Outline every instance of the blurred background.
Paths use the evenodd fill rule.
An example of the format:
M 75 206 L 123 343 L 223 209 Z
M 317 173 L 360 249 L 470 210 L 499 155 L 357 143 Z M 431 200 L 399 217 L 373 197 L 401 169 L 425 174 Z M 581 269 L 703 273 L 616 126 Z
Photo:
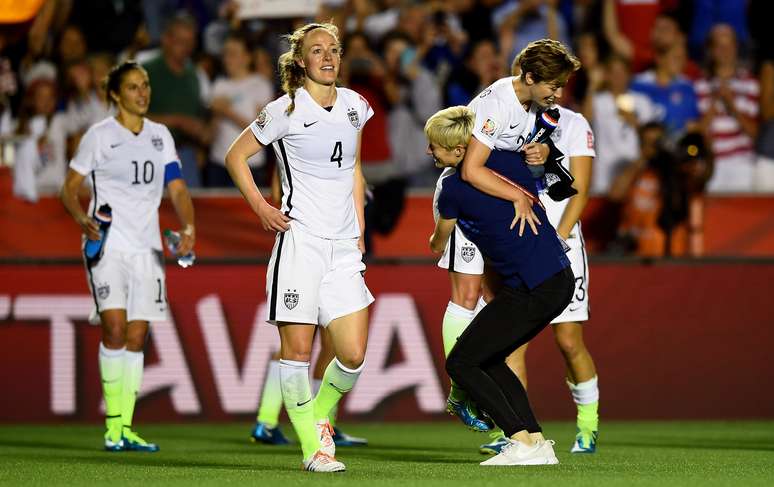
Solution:
M 432 230 L 432 194 L 439 172 L 425 154 L 424 121 L 443 106 L 463 104 L 509 71 L 514 56 L 531 41 L 549 36 L 568 45 L 584 64 L 564 89 L 559 103 L 583 114 L 592 125 L 596 150 L 590 200 L 581 219 L 591 263 L 591 317 L 585 336 L 599 368 L 605 418 L 709 418 L 774 417 L 774 393 L 759 387 L 774 380 L 765 345 L 774 343 L 774 320 L 770 312 L 774 278 L 774 42 L 769 24 L 774 4 L 763 0 L 304 0 L 18 0 L 0 12 L 0 365 L 15 372 L 0 379 L 2 391 L 22 391 L 19 401 L 1 401 L 0 421 L 97 420 L 100 416 L 96 358 L 99 330 L 85 324 L 91 304 L 79 254 L 80 233 L 56 197 L 81 134 L 92 124 L 110 115 L 101 81 L 114 63 L 135 58 L 147 68 L 153 88 L 149 116 L 171 128 L 196 209 L 198 266 L 186 270 L 168 266 L 170 321 L 153 326 L 139 417 L 154 419 L 222 419 L 255 411 L 269 353 L 277 347 L 275 330 L 262 324 L 266 264 L 273 242 L 234 188 L 222 161 L 232 140 L 279 91 L 276 59 L 288 47 L 282 36 L 312 19 L 337 23 L 344 49 L 340 83 L 361 93 L 376 111 L 364 130 L 362 162 L 373 196 L 368 206 L 368 283 L 375 295 L 368 370 L 344 406 L 344 416 L 395 419 L 436 418 L 443 410 L 446 387 L 439 326 L 449 291 L 448 276 L 436 267 L 426 241 Z M 542 335 L 531 349 L 528 363 L 541 366 L 530 378 L 531 396 L 543 417 L 571 419 L 573 411 L 563 380 L 561 360 L 549 338 Z M 268 191 L 276 163 L 272 151 L 263 151 L 249 161 L 257 184 Z M 162 203 L 162 226 L 174 225 L 173 209 Z M 717 402 L 717 391 L 738 400 Z

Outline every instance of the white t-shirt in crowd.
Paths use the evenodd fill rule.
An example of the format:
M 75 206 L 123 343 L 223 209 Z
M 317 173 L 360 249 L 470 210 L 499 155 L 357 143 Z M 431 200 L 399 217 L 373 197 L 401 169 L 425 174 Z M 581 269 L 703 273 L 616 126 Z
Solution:
M 254 74 L 240 79 L 219 78 L 215 80 L 211 94 L 212 98 L 224 97 L 229 99 L 233 110 L 245 120 L 253 120 L 258 112 L 274 98 L 274 91 L 270 82 L 260 75 Z M 225 167 L 225 157 L 228 149 L 245 127 L 238 125 L 231 120 L 220 116 L 215 125 L 215 132 L 210 151 L 210 161 Z M 247 160 L 249 167 L 262 167 L 265 163 L 265 152 L 260 152 Z

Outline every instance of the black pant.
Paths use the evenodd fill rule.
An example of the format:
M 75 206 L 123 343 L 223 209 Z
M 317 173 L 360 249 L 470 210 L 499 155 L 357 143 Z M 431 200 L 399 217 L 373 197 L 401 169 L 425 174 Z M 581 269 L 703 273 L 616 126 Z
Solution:
M 570 303 L 574 288 L 574 277 L 569 267 L 545 281 L 533 289 L 504 287 L 495 297 L 476 317 L 460 337 L 447 358 L 446 369 L 450 377 L 469 393 L 479 408 L 487 413 L 508 437 L 524 429 L 531 433 L 542 431 L 530 407 L 526 392 L 521 383 L 505 362 L 506 357 L 519 347 L 528 342 L 542 330 Z

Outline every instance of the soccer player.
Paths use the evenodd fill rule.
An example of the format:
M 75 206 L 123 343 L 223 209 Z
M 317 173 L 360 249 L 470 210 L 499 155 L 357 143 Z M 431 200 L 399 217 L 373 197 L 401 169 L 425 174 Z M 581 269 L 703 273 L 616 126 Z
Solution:
M 226 154 L 226 167 L 245 199 L 258 216 L 265 230 L 278 232 L 267 272 L 268 321 L 278 326 L 281 341 L 280 380 L 284 405 L 301 443 L 304 469 L 315 472 L 345 471 L 345 465 L 335 459 L 335 446 L 328 414 L 346 392 L 352 389 L 363 368 L 368 329 L 368 307 L 374 300 L 363 279 L 364 182 L 359 159 L 361 130 L 373 113 L 368 103 L 354 91 L 335 87 L 342 57 L 337 28 L 330 24 L 306 24 L 288 36 L 290 48 L 279 60 L 284 96 L 268 104 L 253 123 L 240 134 Z M 252 178 L 245 160 L 269 144 L 273 146 L 280 165 L 283 190 L 282 212 L 264 201 Z M 308 371 L 315 328 L 318 324 L 329 331 L 337 355 L 327 367 L 319 392 L 313 399 Z
M 523 152 L 527 163 L 538 164 L 544 162 L 549 150 L 546 145 L 534 143 L 524 144 L 534 127 L 537 109 L 551 105 L 572 72 L 579 68 L 580 64 L 560 42 L 544 39 L 529 44 L 519 55 L 523 75 L 501 78 L 481 93 L 467 106 L 476 113 L 476 124 L 466 155 L 473 163 L 463 166 L 463 177 L 480 190 L 514 202 L 521 233 L 528 222 L 533 232 L 537 232 L 537 222 L 531 207 L 537 199 L 503 181 L 483 166 L 492 149 Z M 449 269 L 452 288 L 451 297 L 443 321 L 443 339 L 447 356 L 457 338 L 473 318 L 482 283 L 484 268 L 478 249 L 457 229 L 454 233 L 438 265 Z M 452 384 L 446 410 L 459 416 L 463 422 L 474 430 L 483 431 L 491 427 L 466 398 L 464 391 Z M 435 202 L 440 189 L 441 178 L 439 178 Z M 455 148 L 456 153 L 463 148 Z
M 558 463 L 550 440 L 546 440 L 529 404 L 525 389 L 505 363 L 506 357 L 541 331 L 570 302 L 574 280 L 566 257 L 555 232 L 523 232 L 523 227 L 516 229 L 512 204 L 507 200 L 484 194 L 462 179 L 461 171 L 454 169 L 462 163 L 474 124 L 474 114 L 467 107 L 453 107 L 438 112 L 427 121 L 425 129 L 430 145 L 429 150 L 438 165 L 450 167 L 442 173 L 441 191 L 438 198 L 439 218 L 430 240 L 431 250 L 441 253 L 456 226 L 480 249 L 502 282 L 492 301 L 481 310 L 457 340 L 447 358 L 446 368 L 448 373 L 505 432 L 508 444 L 498 455 L 480 464 L 485 465 L 542 465 Z M 526 194 L 536 194 L 535 181 L 517 153 L 497 150 L 488 158 L 487 165 L 515 187 L 523 187 Z M 536 205 L 532 214 L 537 221 L 546 219 L 543 208 Z
M 106 81 L 109 101 L 116 106 L 117 114 L 90 127 L 81 140 L 66 177 L 61 196 L 64 206 L 82 229 L 86 239 L 100 240 L 99 229 L 94 218 L 99 207 L 107 203 L 112 209 L 112 223 L 104 240 L 102 257 L 94 265 L 86 264 L 87 278 L 102 328 L 102 338 L 99 349 L 99 364 L 106 410 L 105 450 L 158 452 L 158 446 L 143 439 L 131 428 L 136 398 L 142 381 L 144 357 L 143 350 L 150 321 L 167 319 L 167 302 L 158 212 L 163 190 L 167 188 L 182 227 L 178 253 L 183 256 L 192 250 L 195 239 L 193 204 L 182 174 L 173 139 L 167 127 L 145 118 L 151 93 L 148 75 L 140 65 L 132 61 L 127 61 L 111 69 Z M 86 177 L 90 178 L 93 190 L 88 212 L 84 212 L 78 199 L 78 189 Z
M 273 355 L 269 365 L 258 410 L 256 422 L 251 432 L 250 437 L 252 441 L 272 445 L 281 445 L 289 443 L 279 426 L 279 418 L 282 406 L 282 393 L 280 385 L 279 365 L 280 355 L 278 351 Z M 320 337 L 321 343 L 321 349 L 312 373 L 312 390 L 315 394 L 319 391 L 327 365 L 334 359 L 335 355 L 329 335 L 325 329 L 321 329 Z M 367 446 L 367 439 L 349 435 L 336 425 L 336 418 L 338 410 L 338 404 L 332 408 L 328 418 L 333 429 L 333 439 L 336 446 Z

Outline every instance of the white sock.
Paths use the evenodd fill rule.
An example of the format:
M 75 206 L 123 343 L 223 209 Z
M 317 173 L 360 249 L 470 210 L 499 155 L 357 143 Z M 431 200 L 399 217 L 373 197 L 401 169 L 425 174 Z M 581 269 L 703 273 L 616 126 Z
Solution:
M 592 379 L 578 384 L 573 384 L 567 380 L 567 384 L 573 397 L 574 402 L 581 405 L 586 404 L 591 404 L 599 401 L 598 376 L 594 376 Z
M 104 399 L 105 401 L 106 421 L 106 425 L 108 429 L 120 430 L 122 425 L 121 418 L 122 413 L 121 408 L 121 399 L 123 383 L 124 369 L 124 355 L 126 351 L 125 347 L 120 349 L 109 349 L 100 341 L 98 359 Z
M 124 355 L 124 373 L 122 397 L 122 422 L 125 427 L 131 427 L 134 413 L 136 400 L 139 393 L 140 387 L 142 382 L 144 366 L 144 352 L 135 352 L 127 350 Z
M 449 301 L 444 316 L 442 324 L 442 336 L 445 355 L 448 355 L 459 337 L 465 330 L 473 319 L 474 314 L 473 310 L 468 309 Z
M 311 458 L 320 446 L 313 413 L 314 407 L 309 376 L 309 362 L 304 362 L 280 359 L 280 379 L 284 405 L 301 444 L 304 460 Z

